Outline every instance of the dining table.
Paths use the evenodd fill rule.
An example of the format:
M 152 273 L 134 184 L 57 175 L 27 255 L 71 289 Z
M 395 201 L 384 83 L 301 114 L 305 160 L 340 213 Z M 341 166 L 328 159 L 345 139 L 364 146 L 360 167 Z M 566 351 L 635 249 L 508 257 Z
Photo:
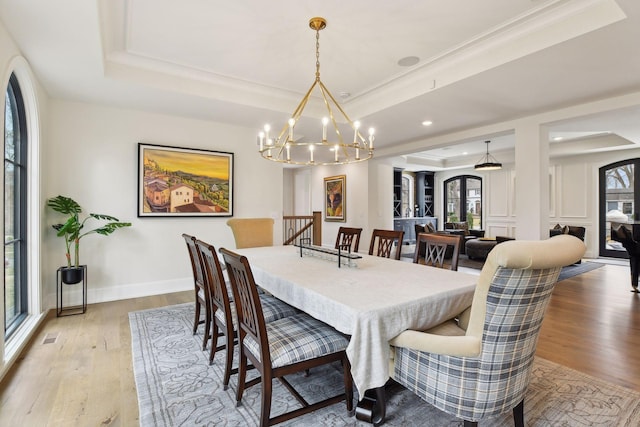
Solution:
M 351 373 L 360 397 L 359 407 L 373 404 L 376 408 L 361 409 L 367 415 L 362 418 L 377 425 L 382 423 L 385 415 L 384 386 L 389 379 L 390 340 L 405 330 L 425 330 L 453 318 L 471 305 L 478 276 L 470 274 L 364 254 L 359 254 L 346 265 L 339 265 L 331 254 L 313 251 L 301 251 L 297 246 L 271 246 L 237 249 L 236 252 L 247 257 L 256 283 L 272 295 L 318 319 L 350 337 L 346 352 L 351 365 Z

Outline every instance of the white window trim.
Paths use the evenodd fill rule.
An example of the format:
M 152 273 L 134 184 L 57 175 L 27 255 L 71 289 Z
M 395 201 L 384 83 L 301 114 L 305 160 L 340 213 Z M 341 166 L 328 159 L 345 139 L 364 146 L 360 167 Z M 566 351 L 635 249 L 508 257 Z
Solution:
M 40 323 L 44 320 L 46 313 L 43 312 L 40 269 L 41 213 L 44 207 L 40 195 L 40 164 L 39 160 L 40 136 L 40 117 L 36 92 L 34 84 L 35 80 L 28 63 L 23 57 L 14 57 L 10 62 L 3 76 L 2 82 L 5 94 L 11 74 L 15 74 L 19 82 L 24 103 L 29 144 L 28 155 L 28 170 L 27 181 L 29 198 L 27 202 L 28 240 L 29 244 L 28 255 L 28 316 L 5 344 L 3 333 L 0 337 L 0 379 L 2 379 L 32 337 Z M 0 316 L 4 317 L 4 306 L 0 303 Z M 4 113 L 0 119 L 0 125 L 4 130 Z M 4 173 L 0 179 L 0 185 L 4 186 Z M 0 224 L 3 236 L 4 234 L 4 224 Z M 4 288 L 4 274 L 2 279 Z

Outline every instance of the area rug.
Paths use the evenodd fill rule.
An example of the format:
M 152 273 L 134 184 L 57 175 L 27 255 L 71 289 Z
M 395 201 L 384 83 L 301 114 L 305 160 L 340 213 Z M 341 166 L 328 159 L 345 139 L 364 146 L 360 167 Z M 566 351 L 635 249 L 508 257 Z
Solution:
M 235 405 L 236 376 L 232 376 L 229 389 L 225 391 L 221 386 L 224 357 L 218 353 L 213 365 L 208 365 L 208 354 L 201 350 L 202 329 L 195 337 L 191 331 L 194 312 L 194 304 L 181 304 L 166 307 L 129 313 L 132 338 L 133 365 L 138 397 L 141 426 L 249 426 L 258 425 L 260 405 L 260 385 L 246 390 L 241 407 Z M 531 426 L 637 426 L 640 418 L 640 393 L 602 381 L 540 358 L 536 358 L 531 382 L 525 401 L 525 424 Z M 387 426 L 461 426 L 462 422 L 436 409 L 396 383 L 387 388 Z M 340 366 L 329 366 L 323 369 L 312 370 L 310 376 L 295 375 L 288 377 L 309 401 L 319 400 L 328 393 L 333 393 L 342 382 Z M 281 424 L 285 426 L 352 426 L 365 424 L 348 415 L 343 402 Z M 297 403 L 278 381 L 274 381 L 272 416 L 295 408 Z M 498 417 L 484 420 L 482 425 L 501 426 L 513 426 L 511 413 Z

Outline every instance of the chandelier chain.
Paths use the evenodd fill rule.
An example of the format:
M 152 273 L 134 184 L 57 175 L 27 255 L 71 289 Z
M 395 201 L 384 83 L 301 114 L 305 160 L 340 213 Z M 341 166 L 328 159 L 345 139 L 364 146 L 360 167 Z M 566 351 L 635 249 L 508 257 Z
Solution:
M 320 71 L 319 52 L 319 47 L 320 49 L 319 40 L 319 29 L 317 29 L 316 32 L 316 80 L 319 81 L 320 79 Z

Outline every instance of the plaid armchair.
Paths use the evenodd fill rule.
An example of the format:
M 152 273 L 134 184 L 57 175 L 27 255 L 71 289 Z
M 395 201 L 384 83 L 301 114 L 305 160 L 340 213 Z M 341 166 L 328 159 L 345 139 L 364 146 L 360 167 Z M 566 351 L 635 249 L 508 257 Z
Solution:
M 465 425 L 476 425 L 478 420 L 513 410 L 516 425 L 523 425 L 523 407 L 524 397 L 529 381 L 539 332 L 545 311 L 562 266 L 570 264 L 582 256 L 586 248 L 583 242 L 573 236 L 563 235 L 540 241 L 509 241 L 496 246 L 484 264 L 471 306 L 457 318 L 424 332 L 407 330 L 391 340 L 392 348 L 390 372 L 393 379 L 439 409 L 465 420 Z

